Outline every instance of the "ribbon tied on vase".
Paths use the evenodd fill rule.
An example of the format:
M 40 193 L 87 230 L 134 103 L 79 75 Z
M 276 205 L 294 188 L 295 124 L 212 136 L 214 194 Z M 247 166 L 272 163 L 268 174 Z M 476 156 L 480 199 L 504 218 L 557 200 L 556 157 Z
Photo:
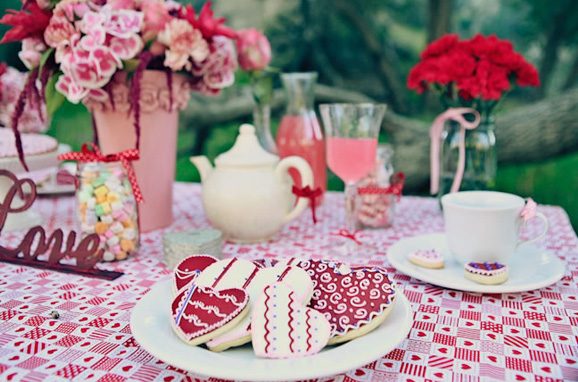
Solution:
M 459 140 L 459 155 L 457 167 L 453 182 L 450 191 L 451 193 L 459 191 L 460 186 L 464 175 L 466 158 L 465 147 L 465 138 L 466 130 L 472 130 L 478 127 L 481 120 L 479 112 L 472 108 L 450 108 L 435 118 L 430 130 L 431 148 L 430 153 L 431 185 L 430 190 L 431 194 L 435 194 L 439 192 L 440 162 L 440 146 L 441 138 L 444 127 L 446 121 L 452 120 L 456 122 L 460 125 Z M 474 114 L 474 121 L 468 121 L 465 117 L 466 114 Z

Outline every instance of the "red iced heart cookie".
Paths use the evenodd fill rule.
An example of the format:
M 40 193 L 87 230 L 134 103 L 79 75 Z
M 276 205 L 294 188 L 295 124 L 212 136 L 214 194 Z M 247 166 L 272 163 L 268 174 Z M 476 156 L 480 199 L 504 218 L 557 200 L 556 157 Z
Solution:
M 249 298 L 243 289 L 234 288 L 217 291 L 211 288 L 198 286 L 192 282 L 189 287 L 182 289 L 174 299 L 171 306 L 172 316 L 171 322 L 174 329 L 181 339 L 192 345 L 201 344 L 217 336 L 236 325 L 248 312 L 247 306 Z
M 395 290 L 384 269 L 378 268 L 353 267 L 328 261 L 298 261 L 298 266 L 306 270 L 314 282 L 314 291 L 310 306 L 324 314 L 328 319 L 331 325 L 333 337 L 328 344 L 344 342 L 364 334 L 372 330 L 381 323 L 389 312 L 395 297 Z
M 323 314 L 313 309 L 305 307 L 295 291 L 284 282 L 276 282 L 265 287 L 262 294 L 254 304 L 251 323 L 252 329 L 252 341 L 255 354 L 260 357 L 273 358 L 286 358 L 299 357 L 317 353 L 326 345 L 331 335 L 330 324 Z
M 218 261 L 216 258 L 208 255 L 192 255 L 179 262 L 175 268 L 173 276 L 173 291 L 176 293 L 185 287 L 197 277 L 199 273 L 210 265 Z

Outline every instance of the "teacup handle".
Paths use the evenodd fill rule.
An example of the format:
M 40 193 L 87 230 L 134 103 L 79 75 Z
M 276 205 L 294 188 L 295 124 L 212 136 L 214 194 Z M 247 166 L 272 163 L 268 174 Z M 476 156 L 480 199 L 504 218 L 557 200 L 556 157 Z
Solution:
M 300 174 L 303 188 L 304 187 L 308 186 L 313 188 L 313 172 L 307 161 L 300 157 L 296 156 L 289 156 L 280 161 L 276 167 L 275 171 L 280 179 L 290 168 L 296 169 Z M 309 205 L 309 200 L 305 198 L 299 198 L 299 199 L 294 207 L 284 218 L 284 224 L 294 219 L 302 213 Z
M 534 242 L 541 239 L 545 236 L 548 231 L 549 227 L 549 223 L 548 220 L 544 214 L 537 212 L 536 211 L 535 217 L 539 218 L 542 220 L 544 227 L 542 233 L 537 236 L 531 239 L 525 240 L 519 240 L 517 244 L 517 248 L 518 247 L 523 244 L 530 243 Z

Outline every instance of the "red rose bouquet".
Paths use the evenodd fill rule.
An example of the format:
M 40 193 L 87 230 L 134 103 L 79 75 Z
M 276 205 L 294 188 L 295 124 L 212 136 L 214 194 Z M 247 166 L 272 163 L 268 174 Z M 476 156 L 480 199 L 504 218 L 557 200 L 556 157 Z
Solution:
M 468 40 L 460 40 L 456 34 L 448 34 L 429 44 L 422 53 L 420 62 L 411 69 L 407 82 L 407 87 L 421 93 L 427 89 L 436 91 L 440 93 L 445 106 L 467 106 L 483 112 L 490 113 L 500 99 L 516 85 L 521 86 L 538 86 L 540 82 L 536 68 L 525 60 L 523 56 L 515 51 L 511 42 L 498 38 L 494 35 L 484 36 L 479 34 Z
M 540 83 L 537 71 L 534 66 L 527 62 L 522 55 L 514 51 L 513 46 L 509 41 L 500 39 L 495 36 L 483 36 L 479 34 L 468 40 L 460 40 L 456 34 L 448 34 L 433 42 L 422 52 L 420 62 L 411 69 L 407 82 L 408 87 L 420 93 L 430 90 L 440 93 L 442 104 L 448 109 L 435 119 L 430 130 L 431 146 L 431 193 L 440 195 L 460 190 L 476 190 L 492 188 L 495 182 L 497 159 L 492 111 L 498 103 L 514 86 L 538 86 Z

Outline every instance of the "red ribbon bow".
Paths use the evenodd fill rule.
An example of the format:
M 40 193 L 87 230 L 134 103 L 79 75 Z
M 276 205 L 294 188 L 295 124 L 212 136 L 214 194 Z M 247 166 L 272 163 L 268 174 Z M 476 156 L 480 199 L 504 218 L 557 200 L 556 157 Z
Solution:
M 336 233 L 335 233 L 331 235 L 340 236 L 349 239 L 353 241 L 358 245 L 362 245 L 362 243 L 357 237 L 357 233 L 358 235 L 359 231 L 354 231 L 352 232 L 346 229 L 341 229 Z
M 312 213 L 312 219 L 315 225 L 317 223 L 316 212 L 316 199 L 322 195 L 322 191 L 321 188 L 312 189 L 310 186 L 308 186 L 301 188 L 293 186 L 291 191 L 299 198 L 306 198 L 310 200 L 310 204 Z
M 59 155 L 58 160 L 69 160 L 81 162 L 121 162 L 127 173 L 136 200 L 139 204 L 144 200 L 137 179 L 132 162 L 140 159 L 140 154 L 138 149 L 130 149 L 114 154 L 103 155 L 97 146 L 92 143 L 84 143 L 80 152 L 72 152 Z
M 392 194 L 397 196 L 398 200 L 400 199 L 404 185 L 405 180 L 405 176 L 403 172 L 399 172 L 393 175 L 391 185 L 387 187 L 380 187 L 372 185 L 366 187 L 362 187 L 357 190 L 360 195 L 385 195 Z

